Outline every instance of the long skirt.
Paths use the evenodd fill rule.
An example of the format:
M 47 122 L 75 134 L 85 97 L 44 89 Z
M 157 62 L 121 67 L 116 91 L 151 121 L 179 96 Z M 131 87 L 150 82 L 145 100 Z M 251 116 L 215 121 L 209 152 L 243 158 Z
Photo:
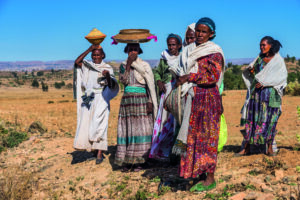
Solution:
M 174 139 L 175 125 L 176 122 L 174 118 L 171 113 L 168 113 L 167 118 L 163 125 L 162 116 L 162 112 L 166 112 L 168 111 L 164 110 L 163 105 L 164 97 L 162 96 L 160 101 L 160 105 L 159 105 L 157 118 L 155 122 L 153 134 L 152 139 L 152 144 L 149 156 L 149 158 L 153 158 L 162 161 L 170 161 L 170 157 L 169 156 L 171 152 L 172 147 L 174 143 Z M 162 125 L 162 130 L 161 128 Z
M 190 119 L 187 141 L 187 150 L 186 155 L 181 157 L 181 161 L 179 170 L 181 177 L 188 178 L 192 177 L 195 178 L 203 173 L 212 173 L 215 171 L 217 163 L 217 157 L 218 143 L 220 124 L 219 122 L 222 111 L 222 104 L 220 95 L 217 87 L 213 88 L 206 88 L 194 87 L 194 91 L 195 95 L 192 103 L 192 107 Z
M 281 111 L 280 107 L 273 107 L 269 106 L 269 101 L 271 92 L 270 92 L 272 88 L 267 88 L 263 89 L 255 89 L 249 101 L 247 109 L 247 116 L 245 122 L 245 127 L 244 142 L 248 142 L 255 145 L 264 144 L 272 144 L 276 134 L 276 127 Z
M 152 114 L 147 115 L 146 106 L 148 99 L 147 95 L 143 93 L 124 93 L 121 102 L 118 120 L 117 146 L 117 150 L 115 159 L 115 163 L 120 166 L 124 164 L 135 164 L 144 163 L 148 157 L 151 146 L 152 135 L 153 129 L 153 121 Z

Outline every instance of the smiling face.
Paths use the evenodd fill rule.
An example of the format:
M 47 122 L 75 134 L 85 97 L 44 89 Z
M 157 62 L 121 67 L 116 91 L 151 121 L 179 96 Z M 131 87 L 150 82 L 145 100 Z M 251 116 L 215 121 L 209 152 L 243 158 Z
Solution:
M 195 36 L 195 32 L 191 29 L 189 28 L 187 32 L 186 31 L 186 36 L 185 37 L 187 45 L 191 44 L 191 43 L 195 42 L 196 38 Z
M 176 38 L 172 38 L 172 37 L 168 39 L 167 42 L 169 52 L 171 55 L 175 55 L 175 56 L 179 55 L 179 50 L 181 46 L 178 42 Z
M 92 51 L 92 56 L 91 54 L 92 59 L 95 64 L 100 64 L 102 61 L 103 57 L 103 53 L 100 49 L 96 49 Z
M 268 54 L 270 50 L 270 48 L 273 46 L 267 43 L 269 42 L 266 40 L 262 40 L 260 43 L 260 49 L 262 54 Z
M 213 37 L 214 33 L 207 25 L 202 24 L 198 24 L 195 29 L 196 40 L 196 44 L 198 45 L 206 42 L 212 37 Z

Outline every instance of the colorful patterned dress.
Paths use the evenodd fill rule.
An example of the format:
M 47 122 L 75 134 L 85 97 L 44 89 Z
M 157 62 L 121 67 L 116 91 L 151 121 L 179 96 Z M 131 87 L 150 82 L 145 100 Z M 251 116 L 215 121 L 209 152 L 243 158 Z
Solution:
M 198 58 L 198 73 L 191 73 L 188 81 L 197 84 L 197 87 L 193 87 L 195 95 L 193 99 L 187 139 L 187 148 L 186 155 L 181 157 L 180 169 L 179 169 L 181 177 L 188 178 L 192 177 L 194 178 L 203 173 L 214 173 L 217 163 L 217 158 L 218 142 L 220 123 L 220 117 L 223 111 L 221 97 L 218 88 L 216 84 L 220 76 L 223 62 L 222 54 L 218 53 Z
M 134 75 L 134 70 L 135 69 L 131 68 L 128 74 L 121 64 L 120 71 L 120 82 L 125 85 L 124 94 L 121 100 L 121 102 L 118 120 L 117 143 L 117 150 L 115 159 L 115 163 L 120 166 L 124 164 L 135 164 L 144 163 L 148 157 L 151 146 L 152 135 L 153 129 L 153 119 L 152 114 L 147 114 L 146 108 L 147 102 L 152 102 L 148 92 L 147 85 L 142 84 L 137 81 Z
M 272 144 L 276 134 L 276 127 L 279 117 L 281 114 L 281 97 L 273 87 L 266 87 L 262 89 L 254 88 L 257 82 L 255 80 L 251 86 L 251 96 L 247 108 L 246 120 L 242 121 L 242 125 L 245 124 L 245 131 L 243 144 L 247 142 L 251 144 L 257 145 L 262 144 Z M 255 74 L 259 73 L 263 69 L 266 63 L 259 57 L 254 66 L 255 70 Z
M 149 157 L 162 161 L 170 161 L 170 154 L 176 138 L 174 134 L 175 132 L 175 125 L 176 121 L 171 113 L 167 112 L 163 107 L 163 102 L 170 93 L 175 82 L 166 60 L 161 59 L 159 64 L 157 68 L 153 70 L 155 81 L 156 82 L 159 80 L 165 84 L 166 89 L 166 93 L 161 95 L 160 102 L 158 110 L 158 115 L 154 127 L 151 150 L 150 151 Z M 157 88 L 157 96 L 160 96 L 158 86 Z

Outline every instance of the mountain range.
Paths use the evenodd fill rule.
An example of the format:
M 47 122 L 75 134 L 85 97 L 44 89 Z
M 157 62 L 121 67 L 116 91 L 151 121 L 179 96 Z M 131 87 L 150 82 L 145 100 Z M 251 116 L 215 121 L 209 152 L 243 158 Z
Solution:
M 60 60 L 56 61 L 26 61 L 6 62 L 1 62 L 0 60 L 0 71 L 30 71 L 35 70 L 33 71 L 44 70 L 49 70 L 53 69 L 56 70 L 60 69 L 64 69 L 69 70 L 67 69 L 72 69 L 74 62 L 73 60 Z M 238 59 L 228 59 L 226 60 L 226 64 L 230 62 L 233 64 L 239 65 L 246 64 L 250 63 L 253 59 L 254 58 L 240 58 Z M 144 60 L 146 61 L 153 67 L 157 66 L 159 62 L 159 60 L 151 59 L 153 60 Z M 114 66 L 119 63 L 121 63 L 121 60 L 106 60 L 106 62 L 110 63 L 114 63 Z

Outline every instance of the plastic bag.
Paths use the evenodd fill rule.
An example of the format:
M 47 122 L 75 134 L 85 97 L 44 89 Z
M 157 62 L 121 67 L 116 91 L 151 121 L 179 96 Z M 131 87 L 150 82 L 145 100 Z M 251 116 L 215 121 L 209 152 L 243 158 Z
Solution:
M 218 148 L 218 152 L 221 152 L 223 150 L 223 146 L 226 144 L 228 136 L 227 127 L 226 121 L 224 115 L 225 114 L 222 114 L 220 120 L 220 126 L 219 137 Z

